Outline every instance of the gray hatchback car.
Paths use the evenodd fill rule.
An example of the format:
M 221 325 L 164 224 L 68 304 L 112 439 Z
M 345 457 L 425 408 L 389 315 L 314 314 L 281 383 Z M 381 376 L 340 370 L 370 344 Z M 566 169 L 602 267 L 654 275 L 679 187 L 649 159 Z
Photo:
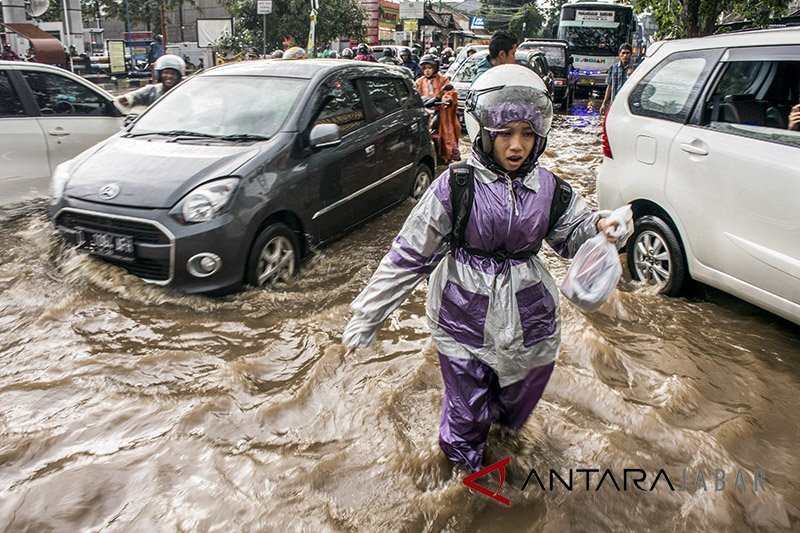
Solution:
M 244 284 L 259 286 L 292 276 L 313 243 L 327 242 L 411 196 L 419 197 L 433 180 L 435 157 L 421 101 L 406 68 L 339 60 L 270 60 L 241 63 L 214 68 L 188 79 L 159 100 L 126 129 L 55 169 L 50 214 L 60 234 L 72 243 L 149 281 L 193 293 L 218 293 L 236 290 Z

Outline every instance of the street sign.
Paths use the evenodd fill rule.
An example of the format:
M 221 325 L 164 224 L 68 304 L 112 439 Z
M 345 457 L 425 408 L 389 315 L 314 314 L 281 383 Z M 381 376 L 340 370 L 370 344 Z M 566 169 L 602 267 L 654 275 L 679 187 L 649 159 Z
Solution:
M 418 20 L 414 19 L 415 20 L 403 20 L 403 31 L 408 32 L 416 32 L 418 29 Z
M 257 0 L 257 15 L 264 15 L 272 13 L 272 0 Z
M 425 3 L 422 1 L 402 1 L 399 5 L 399 15 L 401 19 L 420 19 L 424 18 L 424 7 Z
M 471 18 L 470 25 L 470 29 L 484 29 L 485 27 L 485 17 L 481 16 L 474 16 Z

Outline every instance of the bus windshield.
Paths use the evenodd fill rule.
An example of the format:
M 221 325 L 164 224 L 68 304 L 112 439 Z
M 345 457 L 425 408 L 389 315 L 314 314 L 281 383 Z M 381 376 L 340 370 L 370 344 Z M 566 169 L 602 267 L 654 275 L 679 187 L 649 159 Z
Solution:
M 558 38 L 568 42 L 572 51 L 585 54 L 610 55 L 615 56 L 621 44 L 632 40 L 634 29 L 632 7 L 628 6 L 609 4 L 582 4 L 566 4 L 562 8 L 558 32 Z

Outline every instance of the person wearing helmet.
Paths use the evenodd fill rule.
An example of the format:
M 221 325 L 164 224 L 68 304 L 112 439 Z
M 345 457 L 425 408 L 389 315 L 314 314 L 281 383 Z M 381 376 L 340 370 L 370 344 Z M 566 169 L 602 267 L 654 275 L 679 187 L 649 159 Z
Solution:
M 395 57 L 395 53 L 394 49 L 390 47 L 386 47 L 383 52 L 383 56 L 378 60 L 381 63 L 395 65 L 400 65 L 400 61 Z
M 342 50 L 341 54 L 341 58 L 344 59 L 353 59 L 354 55 L 352 49 L 348 48 L 346 48 Z
M 251 60 L 255 60 L 259 59 L 259 55 L 258 50 L 254 47 L 249 47 L 245 52 L 245 60 L 249 61 Z
M 363 43 L 359 44 L 357 49 L 357 53 L 354 59 L 358 61 L 377 62 L 377 60 L 371 55 L 368 44 Z
M 454 58 L 454 52 L 452 48 L 446 46 L 442 52 L 441 62 L 443 67 L 448 67 L 452 62 Z
M 303 48 L 298 46 L 294 46 L 287 49 L 283 54 L 282 59 L 290 59 L 292 60 L 297 59 L 304 59 L 307 57 L 306 52 Z
M 421 70 L 417 62 L 413 61 L 410 49 L 406 48 L 402 48 L 399 53 L 399 58 L 401 62 L 401 66 L 411 70 L 413 78 L 415 79 L 419 78 L 422 74 Z
M 457 469 L 462 466 L 473 472 L 481 470 L 490 427 L 495 423 L 508 429 L 511 437 L 522 428 L 541 397 L 551 375 L 560 345 L 559 296 L 555 281 L 537 252 L 545 241 L 561 256 L 572 257 L 583 242 L 601 232 L 608 235 L 615 223 L 590 210 L 582 197 L 538 163 L 551 127 L 553 109 L 544 84 L 535 73 L 518 64 L 493 67 L 472 86 L 466 110 L 474 150 L 468 162 L 453 165 L 432 183 L 413 209 L 369 283 L 350 306 L 354 313 L 342 336 L 347 355 L 374 342 L 380 325 L 423 280 L 429 278 L 426 314 L 438 355 L 444 386 L 439 438 L 441 449 Z M 465 212 L 466 200 L 458 194 L 469 191 L 471 211 Z
M 158 58 L 155 63 L 154 68 L 157 83 L 146 86 L 117 97 L 115 101 L 125 108 L 141 106 L 149 106 L 154 102 L 162 95 L 177 85 L 185 75 L 185 71 L 186 67 L 183 59 L 176 55 L 166 54 Z
M 437 47 L 433 46 L 431 46 L 428 50 L 428 54 L 432 55 L 438 58 L 439 54 Z
M 284 52 L 282 50 L 278 49 L 277 49 L 273 51 L 271 55 L 273 59 L 279 59 L 283 58 L 283 56 Z
M 451 84 L 450 78 L 439 73 L 439 62 L 435 56 L 428 54 L 421 58 L 420 63 L 423 76 L 417 79 L 415 83 L 417 90 L 423 98 L 440 98 L 444 106 L 439 107 L 439 123 L 438 127 L 439 139 L 438 153 L 442 164 L 448 164 L 452 161 L 461 159 L 458 147 L 458 141 L 461 135 L 461 128 L 456 112 L 458 105 L 457 91 L 450 85 L 449 89 L 445 91 L 445 86 Z

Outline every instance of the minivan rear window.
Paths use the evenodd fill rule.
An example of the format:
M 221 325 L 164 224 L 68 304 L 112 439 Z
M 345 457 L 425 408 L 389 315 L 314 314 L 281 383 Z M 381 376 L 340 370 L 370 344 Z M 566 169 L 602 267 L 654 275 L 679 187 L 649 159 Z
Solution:
M 629 97 L 629 106 L 633 114 L 658 118 L 684 123 L 703 86 L 703 83 L 709 74 L 721 52 L 717 50 L 678 52 L 669 56 L 647 74 L 638 84 Z

